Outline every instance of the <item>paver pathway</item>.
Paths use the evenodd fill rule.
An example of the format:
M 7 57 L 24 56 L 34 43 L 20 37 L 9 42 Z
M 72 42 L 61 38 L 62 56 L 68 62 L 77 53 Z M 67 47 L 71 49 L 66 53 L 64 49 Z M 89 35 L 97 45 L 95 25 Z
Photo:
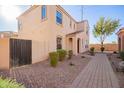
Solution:
M 96 54 L 89 63 L 77 77 L 74 81 L 70 87 L 79 88 L 94 88 L 92 87 L 97 88 L 118 88 L 119 86 L 117 77 L 115 75 L 115 73 L 114 73 L 110 63 L 106 55 L 107 54 Z

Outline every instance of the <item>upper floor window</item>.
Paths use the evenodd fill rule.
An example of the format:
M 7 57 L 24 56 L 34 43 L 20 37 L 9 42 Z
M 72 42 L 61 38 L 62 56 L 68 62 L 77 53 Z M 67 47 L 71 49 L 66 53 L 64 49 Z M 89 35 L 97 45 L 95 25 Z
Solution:
M 75 23 L 74 25 L 74 30 L 75 28 Z
M 89 44 L 88 40 L 86 40 L 85 48 L 88 48 L 88 44 Z
M 70 27 L 72 27 L 72 21 L 70 19 Z
M 86 32 L 87 36 L 88 34 L 88 29 Z
M 18 30 L 21 30 L 22 29 L 22 25 L 21 21 L 18 21 Z
M 62 24 L 62 13 L 58 11 L 56 11 L 56 23 L 58 24 Z
M 47 6 L 43 5 L 41 11 L 42 9 L 42 19 L 46 18 L 46 7 Z

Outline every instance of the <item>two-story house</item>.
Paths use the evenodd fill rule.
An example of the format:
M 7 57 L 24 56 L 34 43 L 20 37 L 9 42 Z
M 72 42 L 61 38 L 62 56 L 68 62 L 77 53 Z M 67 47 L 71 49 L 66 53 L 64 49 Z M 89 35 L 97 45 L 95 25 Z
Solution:
M 32 40 L 32 63 L 38 62 L 48 58 L 49 52 L 55 51 L 58 49 L 73 50 L 74 55 L 87 51 L 89 46 L 89 27 L 87 19 L 80 22 L 77 22 L 76 20 L 72 18 L 72 16 L 67 13 L 61 6 L 57 5 L 35 5 L 33 6 L 32 6 L 26 11 L 17 18 L 18 22 L 18 30 L 19 34 L 18 38 L 24 39 L 28 39 Z

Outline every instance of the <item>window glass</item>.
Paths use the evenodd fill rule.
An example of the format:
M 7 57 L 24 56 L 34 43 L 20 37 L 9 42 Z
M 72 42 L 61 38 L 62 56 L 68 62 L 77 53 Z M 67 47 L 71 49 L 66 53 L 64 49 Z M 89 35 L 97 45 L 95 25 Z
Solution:
M 22 26 L 22 25 L 21 21 L 18 21 L 18 30 L 21 30 Z
M 88 29 L 86 32 L 87 36 L 88 34 Z
M 56 23 L 61 24 L 62 24 L 62 13 L 58 11 L 56 11 Z
M 72 21 L 70 21 L 70 28 L 72 25 Z
M 75 28 L 75 23 L 74 25 L 74 30 Z
M 57 37 L 57 49 L 62 49 L 62 38 L 61 37 Z
M 44 4 L 42 7 L 42 19 L 46 18 L 46 6 Z
M 86 42 L 85 48 L 88 48 L 88 43 L 89 43 L 87 39 Z

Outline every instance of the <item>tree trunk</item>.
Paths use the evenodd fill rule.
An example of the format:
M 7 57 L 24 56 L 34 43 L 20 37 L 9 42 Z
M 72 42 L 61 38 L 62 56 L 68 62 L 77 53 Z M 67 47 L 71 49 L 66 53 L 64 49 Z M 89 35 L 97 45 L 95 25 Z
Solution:
M 104 45 L 102 40 L 101 44 L 101 48 L 105 46 L 102 45 Z M 102 52 L 103 52 L 103 51 L 102 50 Z
M 101 42 L 101 47 L 103 47 L 103 42 Z

